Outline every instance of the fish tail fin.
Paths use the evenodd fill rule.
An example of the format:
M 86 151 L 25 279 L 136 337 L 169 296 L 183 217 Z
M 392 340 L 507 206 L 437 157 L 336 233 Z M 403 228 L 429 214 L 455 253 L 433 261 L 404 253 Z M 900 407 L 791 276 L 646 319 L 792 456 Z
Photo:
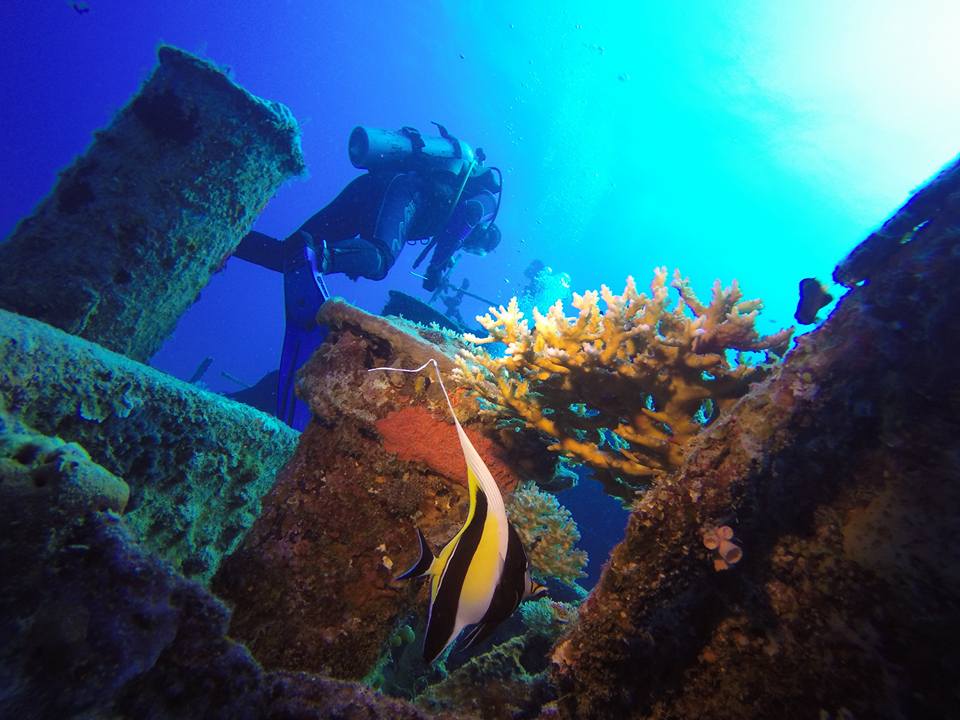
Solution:
M 419 527 L 417 527 L 418 536 L 420 547 L 420 554 L 418 559 L 415 564 L 406 571 L 393 579 L 398 580 L 406 579 L 412 577 L 420 577 L 428 573 L 435 557 L 424 535 Z
M 528 592 L 523 599 L 531 599 L 535 600 L 548 595 L 549 589 L 547 586 L 538 583 L 534 581 L 531 581 Z

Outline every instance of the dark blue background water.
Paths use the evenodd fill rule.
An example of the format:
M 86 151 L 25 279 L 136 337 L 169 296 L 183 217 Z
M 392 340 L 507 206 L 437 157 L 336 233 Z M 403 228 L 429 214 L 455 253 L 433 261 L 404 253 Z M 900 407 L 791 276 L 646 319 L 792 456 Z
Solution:
M 619 291 L 628 273 L 645 287 L 656 264 L 682 268 L 704 296 L 715 278 L 740 280 L 746 294 L 767 300 L 765 331 L 791 324 L 798 279 L 812 274 L 826 280 L 838 260 L 956 152 L 960 114 L 959 4 L 950 2 L 703 2 L 648 4 L 635 2 L 203 2 L 88 1 L 85 15 L 60 0 L 9 0 L 0 5 L 0 141 L 4 182 L 0 210 L 0 235 L 5 237 L 50 189 L 58 171 L 84 150 L 94 130 L 107 124 L 153 68 L 158 42 L 172 43 L 230 68 L 235 80 L 254 93 L 287 104 L 301 123 L 310 176 L 283 186 L 255 227 L 278 237 L 290 233 L 357 174 L 347 160 L 346 139 L 353 125 L 428 127 L 434 119 L 485 152 L 504 171 L 503 245 L 489 258 L 465 258 L 453 278 L 470 277 L 472 290 L 505 303 L 522 281 L 522 271 L 534 257 L 571 274 L 576 291 L 608 284 Z M 215 359 L 204 380 L 215 390 L 235 390 L 223 371 L 252 383 L 277 363 L 282 333 L 280 280 L 267 272 L 234 259 L 213 281 L 152 364 L 186 378 L 206 355 Z M 408 271 L 415 253 L 408 249 L 387 280 L 377 283 L 330 278 L 331 289 L 364 308 L 379 312 L 390 287 L 426 297 Z M 463 307 L 468 315 L 486 310 L 480 304 Z

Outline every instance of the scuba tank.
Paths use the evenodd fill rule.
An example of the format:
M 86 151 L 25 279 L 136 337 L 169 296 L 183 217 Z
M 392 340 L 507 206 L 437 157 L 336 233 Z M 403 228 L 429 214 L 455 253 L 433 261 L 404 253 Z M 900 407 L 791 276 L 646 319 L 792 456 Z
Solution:
M 482 164 L 486 159 L 482 149 L 474 150 L 465 142 L 451 135 L 443 125 L 434 122 L 440 137 L 423 135 L 413 127 L 404 127 L 396 132 L 359 125 L 352 130 L 348 143 L 348 154 L 354 167 L 371 171 L 409 172 L 414 171 L 442 171 L 450 173 L 454 179 L 454 190 L 445 217 L 414 262 L 413 267 L 417 268 L 437 245 L 438 235 L 449 223 L 471 178 L 477 178 L 481 188 L 498 194 L 495 212 L 483 229 L 489 229 L 498 212 L 502 193 L 502 176 L 498 169 L 496 181 L 490 173 L 481 173 Z
M 472 148 L 466 143 L 450 135 L 442 125 L 437 124 L 441 136 L 423 136 L 416 128 L 405 127 L 396 132 L 362 126 L 355 127 L 349 136 L 348 151 L 351 163 L 358 169 L 375 170 L 393 170 L 397 171 L 427 169 L 446 170 L 460 177 L 468 167 L 472 172 L 478 160 Z

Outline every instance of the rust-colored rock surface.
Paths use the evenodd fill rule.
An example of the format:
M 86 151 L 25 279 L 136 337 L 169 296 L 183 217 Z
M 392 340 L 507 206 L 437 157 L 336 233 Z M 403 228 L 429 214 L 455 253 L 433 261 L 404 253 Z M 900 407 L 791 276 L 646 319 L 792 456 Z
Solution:
M 459 442 L 450 442 L 450 424 L 423 406 L 409 406 L 392 411 L 374 424 L 382 439 L 384 450 L 396 456 L 398 460 L 422 462 L 444 478 L 455 478 L 463 487 L 467 488 L 463 456 Z M 489 436 L 474 430 L 467 430 L 468 436 L 504 492 L 515 489 L 517 476 L 510 468 L 508 454 L 503 447 Z
M 375 366 L 417 367 L 433 356 L 446 376 L 453 364 L 444 353 L 445 336 L 426 330 L 419 338 L 389 321 L 367 314 L 340 301 L 329 301 L 321 312 L 321 320 L 331 327 L 329 338 L 300 374 L 298 391 L 309 403 L 315 418 L 303 435 L 293 459 L 264 501 L 264 511 L 240 549 L 226 561 L 212 586 L 235 607 L 230 634 L 247 643 L 256 658 L 268 668 L 321 672 L 337 678 L 360 679 L 371 670 L 399 615 L 426 607 L 426 589 L 418 584 L 391 580 L 418 558 L 417 524 L 436 549 L 450 539 L 466 517 L 465 466 L 450 415 L 432 370 L 417 375 L 367 371 Z M 506 493 L 518 483 L 520 464 L 509 462 L 510 452 L 489 420 L 481 420 L 473 403 L 448 384 L 461 421 Z M 547 455 L 539 447 L 536 453 L 524 452 L 524 473 L 545 471 L 532 462 Z M 510 432 L 505 440 L 519 442 L 519 434 Z
M 556 646 L 553 653 L 561 714 L 579 718 L 878 718 L 955 717 L 960 704 L 960 545 L 960 355 L 960 163 L 955 163 L 933 182 L 920 202 L 904 206 L 910 231 L 895 241 L 874 235 L 880 249 L 859 248 L 840 275 L 858 281 L 824 325 L 802 339 L 777 374 L 758 386 L 695 444 L 681 472 L 646 494 L 636 507 L 625 535 L 575 626 Z M 704 536 L 723 525 L 731 527 L 744 556 L 728 570 L 716 570 L 717 551 L 704 547 Z M 885 227 L 905 225 L 895 217 Z

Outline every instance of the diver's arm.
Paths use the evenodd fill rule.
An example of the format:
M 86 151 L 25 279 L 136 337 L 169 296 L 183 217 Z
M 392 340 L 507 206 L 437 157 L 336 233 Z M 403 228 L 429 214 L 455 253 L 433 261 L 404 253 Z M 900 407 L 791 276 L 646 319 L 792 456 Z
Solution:
M 426 271 L 426 276 L 422 284 L 423 288 L 428 291 L 435 291 L 446 282 L 446 278 L 455 263 L 455 259 L 450 255 L 443 263 L 438 263 L 432 260 Z
M 432 291 L 439 286 L 454 264 L 454 255 L 462 244 L 454 233 L 449 232 L 445 229 L 437 237 L 437 242 L 426 272 L 426 277 L 422 285 L 425 290 Z
M 455 253 L 463 246 L 464 241 L 478 224 L 492 217 L 496 207 L 496 198 L 488 191 L 481 191 L 462 201 L 456 208 L 445 226 L 435 237 L 436 245 L 422 287 L 429 291 L 435 290 L 453 266 Z

